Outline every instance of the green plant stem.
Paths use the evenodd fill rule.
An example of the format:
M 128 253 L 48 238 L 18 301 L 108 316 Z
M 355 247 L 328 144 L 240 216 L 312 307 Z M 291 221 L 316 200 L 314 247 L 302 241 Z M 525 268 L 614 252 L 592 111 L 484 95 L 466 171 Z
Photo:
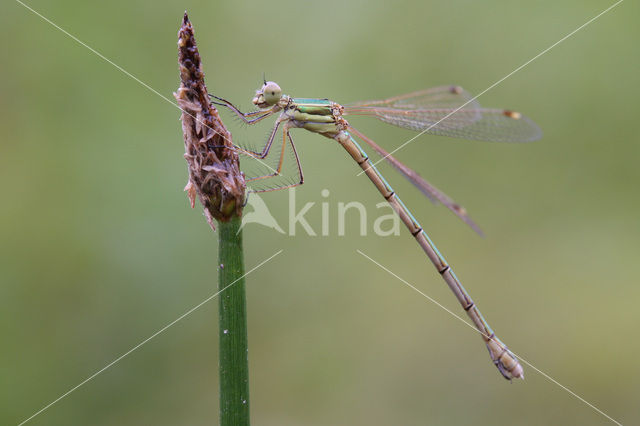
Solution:
M 218 222 L 219 228 L 219 291 L 225 290 L 219 296 L 219 350 L 220 426 L 240 426 L 249 425 L 249 394 L 247 320 L 244 272 L 244 265 L 242 244 L 241 219 L 235 215 L 229 222 Z

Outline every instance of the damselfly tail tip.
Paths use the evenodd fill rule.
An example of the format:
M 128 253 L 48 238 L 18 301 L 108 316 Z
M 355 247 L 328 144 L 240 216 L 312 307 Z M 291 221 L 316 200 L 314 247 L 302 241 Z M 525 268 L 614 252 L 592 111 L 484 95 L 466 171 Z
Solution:
M 524 380 L 524 373 L 522 368 L 521 365 L 517 364 L 519 365 L 512 371 L 511 372 L 513 378 L 520 379 Z
M 499 368 L 504 377 L 509 380 L 516 379 L 520 379 L 524 380 L 524 374 L 523 369 L 519 362 L 513 358 L 516 364 L 509 369 L 507 369 L 505 365 L 501 365 L 502 368 Z
M 524 373 L 521 365 L 520 365 L 515 358 L 511 360 L 515 362 L 515 365 L 511 365 L 509 369 L 503 362 L 499 360 L 494 362 L 494 363 L 502 375 L 505 379 L 510 381 L 510 382 L 514 379 L 520 379 L 524 380 Z

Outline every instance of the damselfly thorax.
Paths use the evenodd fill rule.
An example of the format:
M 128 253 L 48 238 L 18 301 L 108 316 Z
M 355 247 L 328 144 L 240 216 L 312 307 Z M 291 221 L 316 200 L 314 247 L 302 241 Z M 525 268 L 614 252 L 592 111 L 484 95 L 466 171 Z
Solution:
M 301 128 L 320 134 L 329 138 L 334 138 L 339 132 L 347 129 L 348 123 L 342 115 L 344 111 L 344 107 L 339 104 L 327 99 L 301 98 L 294 98 L 284 95 L 279 103 L 282 107 L 282 111 L 279 118 L 280 121 L 288 121 L 290 127 Z

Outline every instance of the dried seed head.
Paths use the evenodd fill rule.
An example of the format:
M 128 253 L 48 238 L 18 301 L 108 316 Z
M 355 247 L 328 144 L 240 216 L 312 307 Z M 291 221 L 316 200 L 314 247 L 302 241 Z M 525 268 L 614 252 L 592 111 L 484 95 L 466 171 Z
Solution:
M 193 28 L 185 12 L 178 39 L 181 85 L 174 95 L 182 111 L 181 117 L 185 148 L 184 156 L 188 164 L 189 180 L 185 188 L 193 208 L 197 196 L 202 204 L 209 224 L 215 229 L 214 220 L 227 221 L 234 216 L 241 216 L 246 187 L 243 173 L 239 170 L 239 161 L 237 153 L 233 148 L 230 134 L 221 121 L 216 109 L 209 101 L 200 58 L 193 33 Z

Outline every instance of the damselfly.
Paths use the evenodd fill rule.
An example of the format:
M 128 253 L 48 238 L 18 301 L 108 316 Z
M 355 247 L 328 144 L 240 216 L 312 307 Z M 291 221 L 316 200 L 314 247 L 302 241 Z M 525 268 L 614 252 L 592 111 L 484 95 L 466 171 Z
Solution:
M 411 169 L 403 164 L 368 137 L 352 127 L 344 117 L 348 115 L 367 115 L 397 126 L 421 132 L 467 139 L 494 141 L 534 141 L 542 135 L 537 125 L 520 113 L 508 110 L 481 108 L 477 101 L 459 86 L 437 87 L 383 100 L 362 102 L 344 106 L 326 99 L 306 98 L 294 98 L 283 94 L 281 89 L 275 82 L 265 81 L 251 102 L 260 109 L 253 112 L 243 113 L 231 103 L 214 95 L 217 104 L 227 107 L 248 124 L 254 124 L 272 115 L 280 113 L 263 149 L 259 152 L 241 149 L 243 153 L 259 159 L 267 158 L 278 131 L 282 129 L 282 145 L 278 165 L 273 173 L 248 179 L 250 181 L 270 178 L 281 174 L 285 149 L 288 145 L 293 152 L 297 167 L 298 182 L 267 190 L 290 188 L 304 183 L 302 167 L 290 132 L 291 128 L 302 128 L 335 140 L 345 149 L 358 164 L 398 215 L 446 282 L 482 336 L 493 362 L 506 379 L 524 378 L 522 367 L 515 356 L 496 336 L 448 264 L 420 225 L 379 172 L 353 136 L 363 141 L 379 154 L 432 201 L 442 203 L 476 231 L 481 232 L 467 214 L 466 210 Z

